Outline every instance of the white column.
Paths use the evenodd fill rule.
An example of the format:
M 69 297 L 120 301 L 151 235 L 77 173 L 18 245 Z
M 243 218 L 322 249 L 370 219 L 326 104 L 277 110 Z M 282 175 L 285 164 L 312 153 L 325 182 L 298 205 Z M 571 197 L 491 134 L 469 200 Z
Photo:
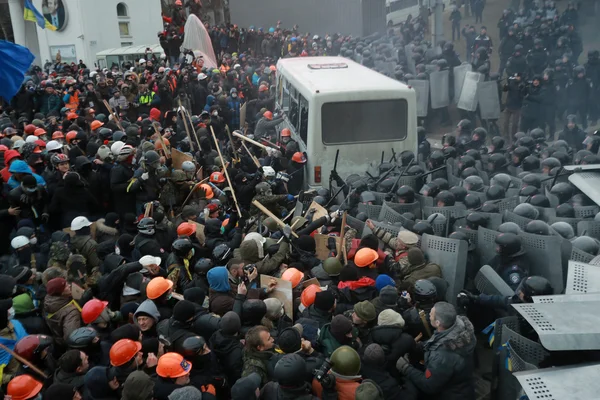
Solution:
M 26 40 L 25 29 L 24 10 L 20 0 L 8 0 L 8 2 L 11 20 L 15 43 L 23 46 L 27 46 Z

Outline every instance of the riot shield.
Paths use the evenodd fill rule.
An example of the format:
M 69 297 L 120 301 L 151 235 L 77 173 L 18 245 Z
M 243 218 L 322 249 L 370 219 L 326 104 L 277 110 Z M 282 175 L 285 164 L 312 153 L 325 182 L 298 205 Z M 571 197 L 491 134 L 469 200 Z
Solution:
M 597 206 L 576 206 L 575 208 L 574 206 L 575 216 L 577 218 L 593 218 L 599 211 L 600 213 L 600 208 Z
M 444 70 L 442 71 L 435 71 L 430 74 L 430 87 L 431 105 L 432 109 L 436 109 L 448 106 L 450 101 L 449 100 L 449 70 Z
M 568 268 L 567 281 L 565 289 L 565 294 L 581 294 L 600 293 L 600 269 L 598 266 L 572 261 L 568 261 Z
M 521 238 L 522 243 L 522 247 L 526 252 L 526 256 L 529 262 L 530 275 L 539 275 L 544 277 L 550 281 L 555 293 L 561 293 L 564 287 L 562 261 L 561 253 L 562 237 L 556 236 L 543 236 L 521 232 L 517 235 Z
M 463 233 L 468 238 L 469 242 L 469 250 L 471 250 L 477 248 L 478 235 L 478 231 L 476 230 L 468 229 L 458 226 L 454 226 L 454 231 L 457 232 Z
M 414 89 L 416 94 L 417 108 L 417 117 L 427 117 L 429 98 L 429 81 L 425 80 L 409 80 L 407 83 Z
M 484 265 L 479 270 L 475 278 L 475 285 L 480 293 L 490 295 L 498 295 L 507 297 L 514 295 L 514 292 L 494 270 L 490 265 Z
M 569 295 L 565 295 L 557 294 L 559 295 L 535 296 L 532 297 L 534 303 L 548 303 L 571 302 L 581 302 L 596 301 L 600 301 L 600 294 L 585 294 L 577 295 L 579 294 Z
M 472 67 L 470 63 L 466 63 L 453 68 L 455 69 L 453 71 L 454 83 L 453 81 L 454 87 L 454 98 L 453 100 L 455 104 L 459 101 L 464 81 L 467 72 L 472 72 Z
M 565 222 L 569 224 L 573 228 L 573 232 L 577 234 L 578 230 L 578 223 L 582 221 L 582 219 L 576 218 L 570 218 L 556 217 L 552 217 L 548 219 L 548 224 L 551 225 L 557 222 Z
M 506 222 L 513 222 L 517 224 L 523 230 L 524 230 L 526 225 L 532 220 L 514 213 L 514 212 L 507 210 L 505 210 L 503 214 L 503 221 Z
M 593 260 L 595 256 L 591 254 L 585 252 L 575 247 L 572 247 L 571 252 L 569 259 L 570 260 L 584 263 L 588 263 Z
M 404 48 L 407 61 L 408 70 L 409 70 L 411 74 L 415 75 L 416 73 L 415 63 L 412 57 L 414 45 L 413 44 L 409 44 L 404 46 Z
M 401 220 L 403 219 L 402 215 L 387 205 L 389 204 L 385 202 L 381 209 L 380 213 L 378 217 L 378 221 L 390 223 L 394 224 L 392 223 L 402 222 Z
M 600 350 L 600 315 L 597 311 L 600 307 L 600 302 L 577 302 L 518 304 L 511 305 L 528 322 L 538 335 L 541 344 L 549 351 Z
M 539 212 L 539 216 L 538 219 L 548 222 L 551 218 L 556 216 L 556 210 L 553 208 L 549 208 L 534 206 Z
M 384 205 L 390 208 L 396 212 L 400 214 L 406 213 L 408 212 L 413 214 L 417 218 L 421 218 L 421 206 L 419 202 L 409 203 L 404 204 L 388 202 L 384 202 Z
M 577 224 L 576 234 L 580 236 L 584 234 L 600 240 L 600 221 L 582 221 Z
M 475 72 L 466 72 L 459 100 L 457 106 L 457 108 L 467 111 L 474 111 L 477 109 L 478 101 L 478 94 L 479 82 L 483 79 L 483 75 L 479 73 Z
M 484 120 L 497 120 L 500 116 L 500 100 L 498 94 L 498 85 L 496 81 L 488 81 L 486 82 L 479 82 L 478 97 L 481 119 Z
M 423 218 L 428 218 L 431 214 L 439 213 L 445 216 L 448 220 L 452 220 L 452 223 L 458 219 L 464 218 L 467 214 L 466 207 L 462 204 L 458 203 L 458 204 L 454 206 L 438 207 L 427 207 L 427 206 L 423 208 Z
M 427 74 L 431 74 L 432 72 L 436 71 L 437 67 L 436 65 L 430 64 L 426 64 L 425 67 L 425 71 Z
M 365 223 L 362 221 L 349 215 L 346 216 L 346 224 L 357 231 L 356 237 L 362 237 L 362 234 L 365 227 Z
M 535 370 L 516 372 L 514 375 L 518 380 L 524 392 L 529 399 L 542 399 L 541 394 L 548 400 L 556 399 L 585 400 L 597 398 L 600 388 L 600 381 L 598 377 L 600 373 L 600 364 L 582 364 L 565 367 L 558 367 Z
M 375 205 L 369 204 L 359 203 L 357 207 L 359 213 L 363 212 L 364 213 L 366 214 L 368 218 L 377 221 L 379 217 L 382 207 L 382 206 Z
M 499 232 L 485 228 L 481 227 L 477 230 L 478 234 L 478 244 L 477 251 L 479 255 L 481 264 L 486 264 L 490 262 L 496 255 L 496 245 L 495 240 Z
M 440 265 L 443 277 L 449 285 L 446 295 L 446 300 L 452 304 L 456 304 L 456 296 L 463 288 L 465 277 L 467 256 L 468 250 L 466 242 L 458 240 L 438 237 L 424 234 L 421 239 L 421 249 L 429 261 Z
M 428 196 L 424 196 L 419 194 L 415 194 L 415 199 L 419 202 L 421 206 L 421 210 L 423 210 L 424 207 L 433 207 L 433 198 Z
M 507 210 L 512 210 L 519 204 L 519 200 L 518 196 L 502 199 L 495 203 L 498 205 L 498 206 L 501 213 Z

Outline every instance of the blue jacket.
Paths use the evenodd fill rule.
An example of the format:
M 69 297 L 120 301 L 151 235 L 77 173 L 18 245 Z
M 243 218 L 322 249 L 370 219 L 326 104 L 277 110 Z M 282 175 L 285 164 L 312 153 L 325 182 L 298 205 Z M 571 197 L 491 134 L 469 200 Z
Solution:
M 30 167 L 25 161 L 21 160 L 15 160 L 10 166 L 9 171 L 11 174 L 18 173 L 22 173 L 32 175 L 36 178 L 37 183 L 45 186 L 46 184 L 45 180 L 39 175 L 32 172 Z M 9 188 L 13 189 L 19 186 L 20 183 L 12 176 L 11 176 L 7 184 L 8 184 Z

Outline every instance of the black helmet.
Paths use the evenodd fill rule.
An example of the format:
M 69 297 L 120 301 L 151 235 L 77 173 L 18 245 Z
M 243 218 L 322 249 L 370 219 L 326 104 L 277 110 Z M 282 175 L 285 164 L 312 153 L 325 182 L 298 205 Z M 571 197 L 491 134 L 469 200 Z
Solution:
M 445 159 L 444 155 L 441 151 L 437 150 L 435 150 L 430 154 L 429 158 L 429 162 L 431 166 L 432 169 L 440 167 L 444 165 Z
M 480 127 L 473 129 L 472 135 L 471 135 L 473 140 L 479 141 L 485 143 L 487 136 L 487 130 L 481 127 Z M 475 139 L 475 136 L 477 136 L 477 139 Z
M 144 234 L 149 235 L 153 235 L 155 232 L 155 222 L 153 218 L 149 217 L 144 217 L 146 218 L 143 218 L 138 222 L 137 227 L 138 232 Z
M 375 203 L 377 200 L 377 198 L 373 192 L 369 191 L 365 191 L 360 194 L 360 202 L 363 203 Z
M 550 283 L 546 278 L 539 276 L 531 276 L 522 280 L 518 287 L 516 291 L 517 294 L 522 293 L 524 302 L 529 303 L 533 303 L 532 297 L 537 296 L 552 295 L 554 291 Z
M 534 196 L 540 193 L 540 190 L 534 186 L 525 186 L 527 187 L 523 187 L 519 192 L 519 196 L 524 197 L 529 197 Z
M 548 208 L 550 207 L 550 202 L 548 198 L 545 195 L 541 194 L 537 194 L 532 197 L 531 198 L 529 202 L 530 204 L 537 207 Z
M 470 120 L 466 119 L 461 119 L 457 125 L 457 128 L 462 132 L 469 132 L 471 131 L 471 127 L 472 125 Z
M 126 136 L 124 132 L 120 131 L 115 131 L 114 133 L 113 131 L 112 140 L 115 141 L 123 141 L 123 138 Z M 136 131 L 137 133 L 137 130 Z
M 500 173 L 495 175 L 491 178 L 490 183 L 492 185 L 498 185 L 504 189 L 505 190 L 509 189 L 512 183 L 512 179 L 511 179 L 510 175 L 504 173 Z
M 541 188 L 541 180 L 539 176 L 540 175 L 533 174 L 532 173 L 525 175 L 522 179 L 522 187 L 531 186 L 533 186 L 537 188 Z
M 568 154 L 564 151 L 563 150 L 559 150 L 555 152 L 554 152 L 552 156 L 552 157 L 557 159 L 560 163 L 560 165 L 567 165 L 571 163 L 571 159 Z M 596 140 L 600 139 L 600 138 L 596 138 Z M 554 168 L 558 166 L 553 167 Z
M 562 167 L 560 161 L 556 158 L 552 157 L 548 157 L 541 162 L 541 166 L 544 171 L 544 172 L 548 173 L 549 172 L 553 169 L 558 167 Z
M 434 201 L 434 202 L 438 207 L 443 206 L 454 206 L 456 200 L 454 195 L 448 190 L 442 190 L 436 197 Z M 442 203 L 442 205 L 439 204 Z
M 465 179 L 472 176 L 479 176 L 479 171 L 474 167 L 466 167 L 461 173 L 461 178 L 464 179 Z
M 490 153 L 494 153 L 498 152 L 504 148 L 505 144 L 505 139 L 500 136 L 494 136 L 491 141 L 491 145 L 494 149 Z
M 479 196 L 477 195 L 471 194 L 467 194 L 464 199 L 463 202 L 467 209 L 470 210 L 476 210 L 480 208 L 481 206 L 481 200 Z
M 417 303 L 434 304 L 437 300 L 437 289 L 435 285 L 430 281 L 426 279 L 420 279 L 415 282 L 414 287 L 414 292 L 415 300 Z
M 456 144 L 456 137 L 450 133 L 447 133 L 443 135 L 442 140 L 442 145 L 455 146 Z
M 565 239 L 570 240 L 575 236 L 575 233 L 573 228 L 569 223 L 561 221 L 552 224 L 551 227 L 555 231 L 562 237 Z
M 223 243 L 224 244 L 220 244 L 214 248 L 212 254 L 213 260 L 215 264 L 221 266 L 226 265 L 229 260 L 233 257 L 233 253 L 231 249 L 228 245 Z
M 424 127 L 420 126 L 418 126 L 417 129 L 418 141 L 421 142 L 425 140 L 426 138 L 426 130 Z
M 437 178 L 431 181 L 434 183 L 438 186 L 440 190 L 447 190 L 449 189 L 449 185 L 447 180 L 443 178 Z
M 245 324 L 251 323 L 260 324 L 261 319 L 265 316 L 267 312 L 267 308 L 265 302 L 261 300 L 257 299 L 250 299 L 245 301 L 242 305 L 242 322 Z
M 534 128 L 536 129 L 531 130 L 530 135 L 533 140 L 537 143 L 544 142 L 546 137 L 545 138 L 545 134 L 543 130 L 539 128 Z
M 323 197 L 328 198 L 330 194 L 330 192 L 329 190 L 322 187 L 318 189 L 316 193 L 318 196 L 322 196 Z
M 481 155 L 480 151 L 473 149 L 468 149 L 465 153 L 465 155 L 467 155 L 471 157 L 475 160 L 481 160 Z
M 425 171 L 424 170 L 421 166 L 417 165 L 412 165 L 406 172 L 406 174 L 410 176 L 418 176 L 424 174 Z
M 507 161 L 504 155 L 499 153 L 494 153 L 489 156 L 488 161 L 488 171 L 491 172 L 495 172 L 500 170 L 506 166 L 507 165 Z
M 520 232 L 521 232 L 521 228 L 516 223 L 512 222 L 504 222 L 498 227 L 498 231 L 502 233 L 510 233 L 516 235 Z
M 487 218 L 483 215 L 479 213 L 475 212 L 474 212 L 467 214 L 466 221 L 467 227 L 472 230 L 478 230 L 478 228 L 482 226 L 486 228 L 487 222 Z
M 444 147 L 443 152 L 445 159 L 452 158 L 456 158 L 458 155 L 458 153 L 455 147 L 451 146 L 449 146 L 445 148 Z
M 76 329 L 72 331 L 67 340 L 67 345 L 72 349 L 84 349 L 93 344 L 94 340 L 98 337 L 98 332 L 92 327 L 82 327 Z
M 517 147 L 525 147 L 529 149 L 530 151 L 535 147 L 536 143 L 534 139 L 532 137 L 528 136 L 524 136 L 516 142 Z
M 398 199 L 403 199 L 405 204 L 406 203 L 413 203 L 415 200 L 415 194 L 413 188 L 409 186 L 405 185 L 403 185 L 396 191 L 396 195 Z
M 386 193 L 390 192 L 395 183 L 396 179 L 391 178 L 387 178 L 382 181 L 378 186 L 378 191 L 381 192 Z
M 469 238 L 465 233 L 457 231 L 455 231 L 448 236 L 448 238 L 457 240 L 461 240 L 467 242 L 468 246 L 468 250 L 473 250 L 477 247 L 475 243 L 471 243 L 470 239 Z
M 321 206 L 325 206 L 326 205 L 328 201 L 325 197 L 321 196 L 315 196 L 312 200 Z
M 205 347 L 206 343 L 205 339 L 201 336 L 191 336 L 183 340 L 182 346 L 181 353 L 187 360 L 191 360 L 202 353 Z
M 556 207 L 556 216 L 562 218 L 575 218 L 575 213 L 574 209 L 572 205 L 568 203 L 563 203 Z
M 429 197 L 435 197 L 440 191 L 440 189 L 438 185 L 434 182 L 430 182 L 422 186 L 422 187 L 419 193 L 424 196 Z
M 521 251 L 521 241 L 520 237 L 514 234 L 510 233 L 501 233 L 496 237 L 495 242 L 497 246 L 497 250 L 500 255 L 507 256 L 513 256 Z
M 588 236 L 581 236 L 572 240 L 572 246 L 576 248 L 594 256 L 598 254 L 600 247 L 598 240 Z
M 287 387 L 287 388 L 300 386 L 304 384 L 304 378 L 306 374 L 306 361 L 298 354 L 293 353 L 291 354 L 286 354 L 275 364 L 273 376 L 275 380 L 283 387 Z
M 546 236 L 550 235 L 550 229 L 547 223 L 543 221 L 539 220 L 534 220 L 527 223 L 527 224 L 524 229 L 524 231 L 528 233 Z
M 186 258 L 192 249 L 193 247 L 191 240 L 188 238 L 179 238 L 174 241 L 172 245 L 172 250 L 174 254 L 178 257 L 182 258 Z
M 513 156 L 513 164 L 517 166 L 521 164 L 525 157 L 529 156 L 531 154 L 529 148 L 522 146 L 520 146 L 514 149 L 512 154 Z
M 196 263 L 194 267 L 194 271 L 198 274 L 202 275 L 206 275 L 210 269 L 212 269 L 214 265 L 211 259 L 207 258 L 200 258 Z
M 355 218 L 363 222 L 364 222 L 368 219 L 368 215 L 366 213 L 362 212 L 361 212 L 357 214 Z
M 484 184 L 482 178 L 478 176 L 469 176 L 471 177 L 467 177 L 464 181 L 464 185 L 466 189 L 470 191 L 481 192 L 483 189 Z
M 408 166 L 411 161 L 415 159 L 415 156 L 413 152 L 409 150 L 405 150 L 400 153 L 400 159 L 402 166 Z
M 458 163 L 459 169 L 463 170 L 463 172 L 465 168 L 474 167 L 475 167 L 476 163 L 476 160 L 472 157 L 468 155 L 464 155 L 459 158 Z
M 538 157 L 534 155 L 530 155 L 526 157 L 525 157 L 522 162 L 522 167 L 523 171 L 536 171 L 540 169 L 540 161 Z
M 112 138 L 113 134 L 112 130 L 108 128 L 103 127 L 99 129 L 98 133 L 101 138 L 105 140 L 108 140 Z
M 468 193 L 466 189 L 464 187 L 460 186 L 454 186 L 449 189 L 449 190 L 454 196 L 455 197 L 455 201 L 462 202 L 463 202 Z
M 409 221 L 415 221 L 416 219 L 416 218 L 414 214 L 409 212 L 404 212 L 406 213 L 402 213 L 402 217 Z
M 523 203 L 516 206 L 513 211 L 516 214 L 525 218 L 531 219 L 533 220 L 537 219 L 539 215 L 539 211 L 533 206 L 527 203 Z
M 497 200 L 501 199 L 505 197 L 505 190 L 502 186 L 495 184 L 493 184 L 488 188 L 486 192 L 486 196 L 487 200 Z
M 426 234 L 434 235 L 434 232 L 432 226 L 426 221 L 420 221 L 418 222 L 417 222 L 413 225 L 412 230 L 415 234 L 421 235 Z
M 499 205 L 494 201 L 487 201 L 481 206 L 480 210 L 481 212 L 490 213 L 499 213 Z
M 593 154 L 591 152 L 587 150 L 580 150 L 575 154 L 574 163 L 576 165 L 580 165 L 585 157 Z

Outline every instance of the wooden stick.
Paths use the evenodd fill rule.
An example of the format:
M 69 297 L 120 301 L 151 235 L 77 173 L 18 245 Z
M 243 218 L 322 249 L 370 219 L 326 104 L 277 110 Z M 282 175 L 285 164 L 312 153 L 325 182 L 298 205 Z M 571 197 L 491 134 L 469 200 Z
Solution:
M 112 115 L 115 122 L 117 124 L 121 131 L 125 132 L 125 130 L 121 124 L 119 119 L 116 116 L 114 112 L 114 111 L 110 105 L 107 100 L 103 100 L 105 106 L 108 110 L 111 115 Z
M 339 258 L 342 262 L 341 258 L 342 254 L 344 257 L 343 261 L 343 265 L 346 262 L 347 258 L 345 242 L 345 231 L 347 220 L 347 212 L 344 212 L 342 219 L 341 229 L 340 230 L 341 242 L 340 247 L 341 247 L 340 251 L 338 255 L 338 260 Z
M 236 132 L 233 132 L 232 134 L 237 137 L 252 144 L 265 150 L 270 149 L 272 149 L 271 148 L 260 143 L 252 139 L 248 138 L 247 137 Z
M 232 149 L 234 153 L 234 156 L 236 160 L 240 160 L 239 154 L 238 154 L 237 150 L 234 145 L 232 136 L 229 128 L 228 125 L 225 125 L 226 131 L 229 138 Z
M 250 151 L 246 145 L 245 142 L 242 142 L 242 146 L 244 147 L 248 154 L 251 158 L 255 164 L 258 169 L 260 170 L 261 166 L 259 161 L 256 158 Z
M 199 152 L 201 149 L 197 134 L 194 128 L 193 123 L 193 122 L 189 113 L 185 107 L 184 107 L 180 106 L 183 110 L 184 115 L 187 116 L 188 121 L 192 130 L 192 132 L 196 141 L 198 148 Z M 191 138 L 190 141 L 190 147 L 192 147 L 191 144 Z
M 217 139 L 212 126 L 210 126 L 210 128 L 216 148 L 218 152 L 219 157 L 224 168 L 223 170 L 225 174 L 226 179 L 227 179 L 238 214 L 239 217 L 243 216 L 242 215 L 236 196 L 234 188 L 229 177 L 225 162 L 222 156 L 218 140 Z
M 286 225 L 283 221 L 276 216 L 269 210 L 259 202 L 256 200 L 252 200 L 252 204 L 256 207 L 262 212 L 269 217 L 270 217 L 283 229 Z M 298 235 L 293 231 L 292 230 L 292 235 L 296 238 L 298 238 Z
M 179 104 L 179 108 L 178 111 L 182 117 L 186 133 L 187 136 L 190 144 L 190 148 L 192 148 L 192 139 L 190 135 L 187 120 L 186 122 L 187 118 L 185 115 L 185 113 L 181 103 L 181 101 L 182 100 L 178 99 Z
M 280 147 L 275 144 L 274 144 L 266 139 L 262 138 L 259 139 L 266 145 L 276 150 L 280 150 Z
M 151 216 L 152 214 L 153 206 L 153 202 L 150 202 L 146 204 L 145 212 L 144 214 L 144 218 L 147 218 Z
M 297 219 L 291 226 L 292 232 L 298 222 L 301 220 L 299 219 Z M 291 214 L 292 216 L 295 209 L 294 207 L 294 210 L 291 211 L 289 215 L 284 218 L 284 222 Z M 279 244 L 283 241 L 284 237 L 283 236 L 278 240 L 277 244 Z
M 158 136 L 159 141 L 160 141 L 163 152 L 167 158 L 171 158 L 170 150 L 168 150 L 162 136 L 158 130 L 157 126 L 153 123 L 152 122 L 153 129 L 154 127 L 155 132 Z
M 201 185 L 201 184 L 205 182 L 210 178 L 208 177 L 195 184 L 194 186 L 182 204 L 181 207 L 182 208 L 184 207 L 197 187 Z
M 13 351 L 8 348 L 4 345 L 0 343 L 0 348 L 8 353 L 16 359 L 21 363 L 25 365 L 32 370 L 45 379 L 49 378 L 48 377 L 45 373 L 27 360 L 17 354 Z

